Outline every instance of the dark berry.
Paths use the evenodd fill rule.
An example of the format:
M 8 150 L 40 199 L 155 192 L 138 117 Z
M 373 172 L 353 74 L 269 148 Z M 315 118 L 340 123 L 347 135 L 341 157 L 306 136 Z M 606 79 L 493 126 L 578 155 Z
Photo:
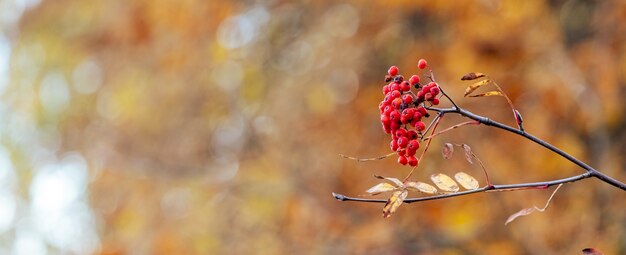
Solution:
M 401 75 L 399 75 L 395 77 L 394 80 L 396 83 L 401 83 L 404 79 L 405 78 Z

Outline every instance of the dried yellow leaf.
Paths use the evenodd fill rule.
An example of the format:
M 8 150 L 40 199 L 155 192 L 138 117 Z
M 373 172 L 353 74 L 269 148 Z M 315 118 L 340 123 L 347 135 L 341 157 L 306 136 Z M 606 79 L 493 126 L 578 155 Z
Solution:
M 399 189 L 398 188 L 391 184 L 387 183 L 380 183 L 376 185 L 367 190 L 366 192 L 372 195 L 380 194 L 381 193 L 391 191 Z
M 431 175 L 431 180 L 432 180 L 434 184 L 442 190 L 448 192 L 457 192 L 459 189 L 459 187 L 455 181 L 450 177 L 444 174 L 440 173 L 436 174 Z
M 475 178 L 468 174 L 463 172 L 459 172 L 454 175 L 457 182 L 464 188 L 468 190 L 472 190 L 477 189 L 479 188 L 479 184 L 477 180 Z
M 421 182 L 407 182 L 405 186 L 409 189 L 411 190 L 415 190 L 428 194 L 436 194 L 438 190 L 433 186 L 429 184 Z
M 408 194 L 408 190 L 398 190 L 400 191 L 395 191 L 391 197 L 388 200 L 385 205 L 383 209 L 383 217 L 386 218 L 390 217 L 404 201 Z
M 474 83 L 467 87 L 465 92 L 464 96 L 467 96 L 473 92 L 480 87 L 488 84 L 491 82 L 490 79 L 484 79 L 486 80 L 479 81 L 475 83 Z
M 503 96 L 503 94 L 501 92 L 497 91 L 490 91 L 485 93 L 474 95 L 469 96 L 472 97 L 480 97 L 497 96 Z

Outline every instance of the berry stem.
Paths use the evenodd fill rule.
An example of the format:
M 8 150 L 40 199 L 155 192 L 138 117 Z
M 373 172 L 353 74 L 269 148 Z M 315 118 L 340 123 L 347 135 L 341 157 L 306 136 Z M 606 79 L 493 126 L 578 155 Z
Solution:
M 381 160 L 393 155 L 397 153 L 395 152 L 391 152 L 393 153 L 389 153 L 389 154 L 376 157 L 368 158 L 360 158 L 349 156 L 342 154 L 340 154 L 338 155 L 344 158 L 354 160 L 358 162 L 365 162 L 370 161 Z
M 431 133 L 431 137 L 434 132 L 435 132 L 437 127 L 444 115 L 440 113 L 436 116 L 438 117 L 434 120 L 432 121 L 435 123 L 433 127 Z M 426 145 L 419 158 L 418 157 L 418 162 L 421 163 L 423 158 L 429 147 L 432 140 L 431 138 L 430 140 L 428 140 Z M 412 175 L 417 167 L 417 166 L 412 168 L 408 175 L 404 178 L 403 182 L 406 182 Z
M 477 121 L 468 121 L 466 122 L 460 123 L 445 129 L 438 132 L 422 139 L 422 141 L 426 141 L 431 139 L 435 137 L 436 136 L 440 135 L 449 131 L 460 127 L 466 125 L 478 125 L 481 123 Z

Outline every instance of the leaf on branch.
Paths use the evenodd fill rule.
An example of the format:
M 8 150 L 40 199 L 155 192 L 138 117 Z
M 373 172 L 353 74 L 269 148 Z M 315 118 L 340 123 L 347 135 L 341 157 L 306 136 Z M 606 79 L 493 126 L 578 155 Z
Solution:
M 602 255 L 604 254 L 600 251 L 594 248 L 586 248 L 582 250 L 583 254 L 584 255 Z
M 404 187 L 404 185 L 399 179 L 390 177 L 386 177 L 375 175 L 374 176 L 375 178 L 387 180 L 395 184 L 396 187 L 400 188 Z
M 523 216 L 529 215 L 535 211 L 543 212 L 546 210 L 557 191 L 558 191 L 563 184 L 559 184 L 559 186 L 555 189 L 551 195 L 543 208 L 539 208 L 535 206 L 531 208 L 526 208 L 521 210 L 516 213 L 515 213 L 510 216 L 509 217 L 505 223 L 505 225 L 513 221 L 517 218 Z
M 483 77 L 485 77 L 485 74 L 481 73 L 472 73 L 474 72 L 466 74 L 460 79 L 463 80 L 472 80 L 477 79 Z
M 383 209 L 383 217 L 386 218 L 390 217 L 404 201 L 408 194 L 408 190 L 398 190 L 400 191 L 395 191 L 392 196 L 388 199 Z
M 450 159 L 453 153 L 453 145 L 450 143 L 445 143 L 443 148 L 442 149 L 442 154 L 444 159 Z
M 473 155 L 470 145 L 464 144 L 462 146 L 464 150 L 465 154 L 465 157 L 467 161 L 471 164 L 473 164 L 473 159 L 472 161 Z
M 478 182 L 475 178 L 468 174 L 463 172 L 459 172 L 454 175 L 457 182 L 466 189 L 469 190 L 474 190 L 479 188 L 479 184 Z
M 459 188 L 457 184 L 453 179 L 446 175 L 441 173 L 437 173 L 439 174 L 435 174 L 431 175 L 431 179 L 435 185 L 441 189 L 442 190 L 448 192 L 458 192 Z
M 433 186 L 429 184 L 421 182 L 407 182 L 405 186 L 410 190 L 415 190 L 428 194 L 436 194 L 438 190 Z
M 489 79 L 484 79 L 486 80 L 479 81 L 475 83 L 472 84 L 466 88 L 466 90 L 464 94 L 465 97 L 474 92 L 478 88 L 488 84 L 491 82 Z
M 367 190 L 366 192 L 372 195 L 376 195 L 385 192 L 393 191 L 398 189 L 398 187 L 388 183 L 380 183 L 376 185 Z
M 489 92 L 468 96 L 471 97 L 480 97 L 497 96 L 503 96 L 503 94 L 499 91 L 489 91 Z

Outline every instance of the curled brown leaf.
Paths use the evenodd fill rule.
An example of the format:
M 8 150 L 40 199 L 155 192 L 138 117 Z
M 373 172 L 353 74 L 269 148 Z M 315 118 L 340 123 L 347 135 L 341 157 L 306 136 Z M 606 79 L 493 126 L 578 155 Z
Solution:
M 450 143 L 445 143 L 443 148 L 442 149 L 442 155 L 444 159 L 450 159 L 453 153 L 453 145 Z
M 464 144 L 462 146 L 465 152 L 465 157 L 467 161 L 471 164 L 473 164 L 473 159 L 472 161 L 473 155 L 470 145 Z
M 478 78 L 485 77 L 485 74 L 481 73 L 476 73 L 472 72 L 472 73 L 465 74 L 461 79 L 462 80 L 473 80 Z

